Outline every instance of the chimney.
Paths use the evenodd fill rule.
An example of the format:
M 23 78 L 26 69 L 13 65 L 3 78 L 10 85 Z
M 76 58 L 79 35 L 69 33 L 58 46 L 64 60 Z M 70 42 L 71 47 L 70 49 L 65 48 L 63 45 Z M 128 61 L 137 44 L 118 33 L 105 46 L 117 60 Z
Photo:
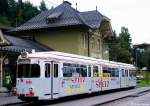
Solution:
M 77 2 L 76 4 L 76 11 L 77 9 Z
M 72 4 L 71 3 L 67 1 L 63 1 L 63 3 L 69 4 L 71 7 Z
M 97 10 L 97 4 L 96 6 L 96 12 Z

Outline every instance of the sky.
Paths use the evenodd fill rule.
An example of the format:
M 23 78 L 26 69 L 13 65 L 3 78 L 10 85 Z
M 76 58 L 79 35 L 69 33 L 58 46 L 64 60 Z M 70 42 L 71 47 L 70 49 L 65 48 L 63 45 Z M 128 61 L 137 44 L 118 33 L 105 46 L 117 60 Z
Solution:
M 111 21 L 112 29 L 114 30 L 119 34 L 121 30 L 121 27 L 124 26 L 128 28 L 130 34 L 132 39 L 132 43 L 135 44 L 146 43 L 150 43 L 150 4 L 150 0 L 66 0 L 72 3 L 72 7 L 74 7 L 75 9 L 76 5 L 75 5 L 77 2 L 77 9 L 80 11 L 88 11 L 95 10 L 97 5 L 97 10 L 104 15 L 111 19 Z M 49 9 L 53 6 L 55 7 L 62 3 L 63 0 L 44 0 L 46 4 Z M 41 1 L 42 0 L 23 0 L 25 1 L 29 1 L 34 4 L 32 5 L 39 6 Z

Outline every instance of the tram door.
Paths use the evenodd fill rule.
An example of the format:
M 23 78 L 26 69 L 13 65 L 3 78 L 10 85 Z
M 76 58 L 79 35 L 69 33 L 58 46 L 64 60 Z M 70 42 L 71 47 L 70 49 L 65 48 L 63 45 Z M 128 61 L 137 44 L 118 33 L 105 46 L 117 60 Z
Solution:
M 92 74 L 92 92 L 101 91 L 102 87 L 101 89 L 102 81 L 100 75 L 100 74 L 101 73 L 100 66 L 96 65 L 94 66 L 93 64 L 93 68 L 91 69 L 93 69 Z
M 129 85 L 129 70 L 127 68 L 125 71 L 126 75 L 125 73 L 126 77 L 126 87 L 130 86 Z
M 55 62 L 45 62 L 45 79 L 44 84 L 41 85 L 45 85 L 43 87 L 45 93 L 45 97 L 53 99 L 53 98 L 57 98 L 59 93 L 59 81 L 58 77 L 59 63 Z
M 51 79 L 51 84 L 52 94 L 53 94 L 52 98 L 58 98 L 59 96 L 59 87 L 60 89 L 59 82 L 59 75 L 60 65 L 59 64 L 61 63 L 56 62 L 52 62 L 52 70 L 53 70 L 51 74 L 52 78 Z
M 128 70 L 124 69 L 121 69 L 121 88 L 129 87 L 128 86 Z
M 51 87 L 51 62 L 45 62 L 44 65 L 45 63 L 44 67 L 45 65 L 44 69 L 45 71 L 44 72 L 45 80 L 42 82 L 45 82 L 41 84 L 41 85 L 43 89 L 43 91 L 45 98 L 49 99 L 50 97 L 51 99 L 51 90 L 52 92 Z

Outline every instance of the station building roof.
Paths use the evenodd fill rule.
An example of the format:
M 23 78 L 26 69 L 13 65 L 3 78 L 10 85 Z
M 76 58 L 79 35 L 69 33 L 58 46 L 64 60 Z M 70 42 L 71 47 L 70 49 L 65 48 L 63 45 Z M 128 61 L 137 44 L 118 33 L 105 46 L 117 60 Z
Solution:
M 48 10 L 42 12 L 28 21 L 22 25 L 18 27 L 12 29 L 10 32 L 14 32 L 23 31 L 39 29 L 54 28 L 70 26 L 84 26 L 89 28 L 96 29 L 100 28 L 102 21 L 104 20 L 109 22 L 111 20 L 105 16 L 104 16 L 99 12 L 96 10 L 90 11 L 80 12 L 76 9 L 74 9 L 68 1 L 64 1 L 64 2 L 55 8 Z

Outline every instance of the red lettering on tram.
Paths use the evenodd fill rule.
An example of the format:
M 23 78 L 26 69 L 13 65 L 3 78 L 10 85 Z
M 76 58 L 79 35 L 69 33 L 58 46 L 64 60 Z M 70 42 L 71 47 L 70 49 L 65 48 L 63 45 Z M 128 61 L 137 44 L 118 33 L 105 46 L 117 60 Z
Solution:
M 32 81 L 28 80 L 30 81 L 26 81 L 26 84 L 32 84 Z
M 102 81 L 97 81 L 96 84 L 96 88 L 107 87 L 109 86 L 109 81 L 104 81 L 100 82 Z

